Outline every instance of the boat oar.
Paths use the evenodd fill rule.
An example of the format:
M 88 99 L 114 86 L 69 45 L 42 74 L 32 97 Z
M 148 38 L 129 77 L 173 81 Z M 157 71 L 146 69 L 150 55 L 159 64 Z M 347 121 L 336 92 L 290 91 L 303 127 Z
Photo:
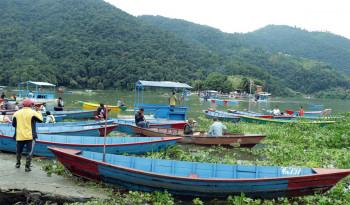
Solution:
M 107 128 L 108 112 L 108 100 L 106 104 L 105 115 L 105 119 L 106 117 L 105 121 L 105 125 L 104 140 L 104 145 L 103 158 L 103 162 L 105 162 L 105 158 L 106 146 L 106 138 Z

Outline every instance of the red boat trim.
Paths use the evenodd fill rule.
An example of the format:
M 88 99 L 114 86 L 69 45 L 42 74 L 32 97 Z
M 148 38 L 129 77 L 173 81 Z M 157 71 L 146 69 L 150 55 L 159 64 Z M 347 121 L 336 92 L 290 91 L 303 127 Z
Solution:
M 223 179 L 213 178 L 215 179 L 207 178 L 197 178 L 185 177 L 177 176 L 148 172 L 122 166 L 112 165 L 108 163 L 91 159 L 81 156 L 73 155 L 73 157 L 78 158 L 80 158 L 109 167 L 115 167 L 122 170 L 135 173 L 138 173 L 150 176 L 154 176 L 162 178 L 166 178 L 183 180 L 192 181 L 218 182 L 248 182 L 267 181 L 288 180 L 298 180 L 298 181 L 302 180 L 311 181 L 307 179 L 313 178 L 315 179 L 324 178 L 327 176 L 331 176 L 335 174 L 340 174 L 344 176 L 346 176 L 350 174 L 350 169 L 344 169 L 338 172 L 331 173 L 327 174 L 319 174 L 305 175 L 297 176 L 275 177 L 269 178 L 247 179 L 234 179 L 226 178 L 228 179 Z M 60 151 L 61 148 L 55 148 L 47 147 L 51 150 L 52 149 L 58 152 L 65 154 L 65 152 Z

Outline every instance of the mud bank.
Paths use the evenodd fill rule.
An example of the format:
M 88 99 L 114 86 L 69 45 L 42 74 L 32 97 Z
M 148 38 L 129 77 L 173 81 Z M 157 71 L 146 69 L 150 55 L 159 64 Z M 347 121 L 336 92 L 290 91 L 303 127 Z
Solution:
M 61 176 L 53 174 L 51 176 L 47 176 L 46 172 L 42 168 L 41 163 L 33 160 L 31 170 L 31 172 L 25 172 L 24 170 L 25 156 L 22 157 L 22 166 L 18 169 L 15 168 L 15 154 L 0 152 L 0 204 L 13 204 L 19 202 L 27 203 L 34 202 L 38 204 L 42 202 L 49 201 L 57 203 L 72 202 L 81 202 L 108 198 L 108 193 L 102 190 L 94 189 L 87 185 L 81 185 L 72 180 L 69 180 Z

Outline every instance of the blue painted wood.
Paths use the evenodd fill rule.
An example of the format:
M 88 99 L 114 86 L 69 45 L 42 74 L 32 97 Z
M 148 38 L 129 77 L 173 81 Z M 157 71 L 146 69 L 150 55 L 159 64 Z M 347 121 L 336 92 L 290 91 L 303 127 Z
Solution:
M 51 114 L 55 116 L 55 118 L 60 115 L 66 115 L 65 119 L 79 119 L 90 118 L 94 118 L 96 110 L 82 110 L 78 111 L 50 111 Z M 42 114 L 45 115 L 45 113 L 43 110 Z
M 130 127 L 129 125 L 135 125 L 135 121 L 133 120 L 125 120 L 123 119 L 109 118 L 120 125 L 114 129 L 122 132 L 126 132 L 134 134 L 136 134 Z M 160 125 L 163 123 L 155 122 L 148 122 L 151 124 L 158 124 L 158 128 L 159 127 L 171 128 L 171 125 L 168 124 L 164 125 Z
M 56 115 L 55 118 L 56 123 L 57 122 L 62 120 L 66 118 L 66 115 Z M 47 121 L 46 120 L 46 116 L 43 116 L 43 122 Z M 9 117 L 10 120 L 12 120 L 12 117 Z
M 148 152 L 157 152 L 162 150 L 166 150 L 168 146 L 174 145 L 178 140 L 164 140 L 160 137 L 107 137 L 106 140 L 106 153 L 121 154 L 125 153 L 132 154 L 145 154 Z M 39 134 L 36 142 L 34 154 L 38 156 L 46 156 L 55 157 L 47 148 L 47 146 L 51 146 L 74 149 L 82 150 L 87 151 L 99 152 L 103 153 L 103 148 L 104 138 L 98 137 L 91 137 L 69 136 L 45 135 Z M 0 135 L 0 150 L 8 151 L 12 152 L 16 152 L 16 141 L 12 140 L 12 136 L 7 136 L 12 133 L 5 132 L 4 135 Z
M 102 127 L 99 125 L 95 125 L 93 126 L 67 126 L 47 127 L 37 127 L 37 133 L 48 134 L 62 135 L 81 136 L 100 136 L 100 133 L 98 129 Z M 5 126 L 0 128 L 3 131 L 9 131 L 14 132 L 15 128 L 13 127 Z
M 113 155 L 107 154 L 106 157 L 106 163 L 128 167 L 136 170 L 134 171 L 119 169 L 115 167 L 100 165 L 98 166 L 101 180 L 109 183 L 122 185 L 132 189 L 136 189 L 144 191 L 162 191 L 166 188 L 170 193 L 193 196 L 203 196 L 216 197 L 232 195 L 238 195 L 243 191 L 247 196 L 252 197 L 264 195 L 268 198 L 278 196 L 285 196 L 285 191 L 288 185 L 288 180 L 268 180 L 245 182 L 207 182 L 191 180 L 186 180 L 182 178 L 170 177 L 147 174 L 150 173 L 162 174 L 181 177 L 188 177 L 192 174 L 197 174 L 198 178 L 217 179 L 231 179 L 233 178 L 240 179 L 272 178 L 280 176 L 298 176 L 316 173 L 310 168 L 289 168 L 239 165 L 204 163 L 169 160 L 145 158 L 127 156 Z M 83 151 L 82 156 L 96 160 L 102 160 L 102 154 Z M 138 172 L 141 170 L 148 173 Z M 276 193 L 266 193 L 273 191 Z

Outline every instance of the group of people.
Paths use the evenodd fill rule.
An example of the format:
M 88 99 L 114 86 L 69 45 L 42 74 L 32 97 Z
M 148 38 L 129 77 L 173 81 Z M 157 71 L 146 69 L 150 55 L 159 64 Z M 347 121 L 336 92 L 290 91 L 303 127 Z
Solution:
M 209 136 L 221 136 L 227 131 L 227 127 L 220 122 L 218 122 L 218 118 L 217 117 L 213 117 L 213 123 L 210 128 L 207 134 Z M 144 108 L 140 108 L 136 115 L 135 116 L 135 124 L 140 127 L 147 128 L 149 127 L 149 122 L 147 122 L 144 116 Z M 184 129 L 184 134 L 194 134 L 194 127 L 195 121 L 191 118 L 190 117 L 187 121 L 187 124 L 185 124 Z

